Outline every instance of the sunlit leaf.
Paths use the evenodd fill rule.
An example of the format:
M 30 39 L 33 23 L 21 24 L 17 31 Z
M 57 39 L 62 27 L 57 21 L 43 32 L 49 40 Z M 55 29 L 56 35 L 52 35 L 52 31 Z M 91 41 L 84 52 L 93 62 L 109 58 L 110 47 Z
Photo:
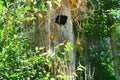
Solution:
M 117 11 L 116 10 L 112 10 L 111 9 L 110 14 L 116 15 L 117 13 Z
M 83 69 L 79 67 L 76 69 L 79 71 L 83 71 Z
M 56 49 L 61 48 L 59 47 L 64 45 L 64 43 L 61 43 L 56 46 L 55 47 Z
M 65 44 L 66 49 L 71 50 L 72 50 L 72 44 L 68 42 L 67 42 L 66 46 Z
M 38 13 L 39 17 L 43 18 L 42 17 L 42 14 L 40 13 Z
M 35 50 L 38 51 L 40 49 L 37 47 L 35 47 Z
M 2 11 L 3 3 L 4 2 L 0 1 L 0 14 Z
M 56 80 L 54 78 L 50 78 L 50 80 Z
M 58 5 L 59 6 L 60 6 L 60 2 L 55 0 L 54 1 L 54 3 Z

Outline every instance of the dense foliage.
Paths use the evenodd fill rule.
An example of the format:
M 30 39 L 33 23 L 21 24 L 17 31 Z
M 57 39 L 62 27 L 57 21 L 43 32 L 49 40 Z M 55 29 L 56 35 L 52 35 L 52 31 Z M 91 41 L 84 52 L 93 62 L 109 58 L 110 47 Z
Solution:
M 50 80 L 54 80 L 50 75 L 50 68 L 51 68 L 53 64 L 52 60 L 53 61 L 57 60 L 60 64 L 58 69 L 59 73 L 58 77 L 63 79 L 66 78 L 67 80 L 67 75 L 66 75 L 60 71 L 60 68 L 65 67 L 64 65 L 64 61 L 62 61 L 61 56 L 64 56 L 67 51 L 71 49 L 70 46 L 69 42 L 67 46 L 66 44 L 63 52 L 61 52 L 59 51 L 56 55 L 54 51 L 48 50 L 48 52 L 44 51 L 44 48 L 40 48 L 36 47 L 37 48 L 32 48 L 31 46 L 33 42 L 33 39 L 28 39 L 33 35 L 29 36 L 29 35 L 33 33 L 34 33 L 34 29 L 35 27 L 34 22 L 35 18 L 36 17 L 27 15 L 28 13 L 29 12 L 34 11 L 35 13 L 39 13 L 41 9 L 42 10 L 46 10 L 44 7 L 43 1 L 29 1 L 32 3 L 28 4 L 26 3 L 28 2 L 20 1 L 22 2 L 17 1 L 5 0 L 0 0 L 0 79 L 3 80 L 7 80 L 5 79 L 12 80 L 16 80 L 20 79 L 27 80 L 31 79 L 47 80 L 50 78 L 52 79 Z M 31 22 L 31 26 L 29 26 L 26 23 L 30 24 L 27 22 Z M 59 48 L 61 46 L 59 45 L 55 48 Z M 43 15 L 39 14 L 40 17 L 43 17 L 41 16 Z M 59 53 L 65 53 L 63 54 L 59 55 L 61 54 Z M 65 59 L 67 60 L 66 56 Z M 36 8 L 35 6 L 36 4 Z M 27 27 L 25 26 L 27 25 Z
M 16 80 L 17 79 L 32 79 L 47 80 L 51 78 L 51 80 L 55 80 L 51 77 L 50 69 L 52 67 L 53 63 L 52 61 L 56 61 L 56 60 L 61 64 L 58 69 L 59 75 L 56 77 L 59 77 L 63 79 L 67 79 L 69 76 L 65 75 L 64 73 L 59 70 L 63 67 L 65 67 L 63 59 L 61 59 L 61 56 L 64 56 L 67 51 L 72 49 L 71 45 L 69 43 L 65 45 L 63 44 L 58 45 L 56 48 L 60 48 L 61 46 L 64 48 L 63 51 L 60 51 L 55 54 L 54 51 L 48 50 L 48 52 L 43 49 L 45 48 L 42 48 L 34 47 L 34 43 L 33 45 L 34 40 L 32 36 L 34 35 L 35 25 L 35 16 L 28 15 L 38 13 L 41 18 L 42 16 L 40 12 L 41 11 L 46 11 L 48 10 L 45 6 L 44 2 L 41 0 L 30 0 L 30 3 L 25 2 L 24 0 L 20 1 L 10 0 L 0 0 L 0 78 L 1 80 L 8 79 Z M 83 44 L 81 41 L 80 45 L 77 50 L 76 58 L 77 58 L 76 62 L 77 68 L 80 64 L 85 65 L 84 58 L 85 58 L 90 65 L 92 70 L 93 67 L 95 67 L 95 71 L 94 78 L 96 80 L 115 80 L 115 76 L 114 67 L 112 59 L 111 45 L 110 38 L 111 28 L 115 28 L 117 38 L 118 52 L 118 56 L 120 56 L 120 10 L 119 5 L 120 7 L 120 1 L 118 0 L 103 0 L 97 1 L 99 2 L 93 0 L 93 3 L 95 7 L 95 11 L 91 11 L 90 14 L 88 13 L 91 16 L 87 19 L 88 20 L 82 21 L 82 25 L 84 36 L 84 40 Z M 77 72 L 79 79 L 84 76 L 85 72 L 84 71 L 79 69 Z M 79 37 L 78 33 L 80 33 L 75 29 L 74 28 L 75 37 Z M 88 10 L 91 5 L 88 1 Z M 64 60 L 69 60 L 66 56 Z M 98 5 L 97 7 L 95 6 Z M 112 22 L 111 20 L 112 17 Z
M 120 1 L 118 0 L 101 0 L 99 1 L 93 1 L 93 4 L 95 4 L 94 8 L 95 6 L 96 10 L 89 16 L 91 16 L 87 21 L 83 22 L 83 24 L 82 25 L 85 31 L 84 34 L 85 34 L 85 38 L 87 47 L 85 47 L 87 51 L 87 59 L 91 66 L 96 68 L 94 79 L 97 80 L 116 80 L 115 77 L 114 67 L 113 62 L 114 59 L 113 58 L 112 60 L 113 56 L 111 49 L 111 41 L 110 39 L 111 35 L 111 31 L 114 27 L 117 37 L 117 44 L 119 44 L 119 36 L 118 37 L 119 31 L 120 23 L 119 25 L 120 19 L 120 10 L 119 5 L 120 7 Z M 119 52 L 119 45 L 118 46 L 118 51 L 116 52 Z M 87 5 L 90 6 L 90 4 Z

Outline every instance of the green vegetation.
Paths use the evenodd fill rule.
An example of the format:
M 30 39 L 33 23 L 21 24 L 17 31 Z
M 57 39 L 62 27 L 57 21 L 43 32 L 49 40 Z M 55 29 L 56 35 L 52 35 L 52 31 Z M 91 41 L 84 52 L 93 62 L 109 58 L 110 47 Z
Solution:
M 20 80 L 18 79 L 25 80 L 29 79 L 32 80 L 54 80 L 53 76 L 50 75 L 55 71 L 51 69 L 54 62 L 56 61 L 57 66 L 57 78 L 60 78 L 66 80 L 71 76 L 66 75 L 61 69 L 66 67 L 65 62 L 65 61 L 69 61 L 69 57 L 66 57 L 67 52 L 71 50 L 72 46 L 68 43 L 64 44 L 63 42 L 55 47 L 55 50 L 45 50 L 45 48 L 44 47 L 40 48 L 34 45 L 34 36 L 33 38 L 35 31 L 35 22 L 36 16 L 33 15 L 37 13 L 38 13 L 40 17 L 44 17 L 43 16 L 40 11 L 46 11 L 50 10 L 46 8 L 44 3 L 43 0 L 28 0 L 31 2 L 26 2 L 23 0 L 19 1 L 11 0 L 0 0 L 0 80 Z M 84 32 L 80 32 L 77 30 L 78 26 L 74 25 L 74 34 L 76 38 L 81 38 L 79 44 L 79 46 L 77 46 L 76 53 L 76 66 L 77 70 L 75 76 L 77 73 L 77 80 L 84 80 L 85 76 L 85 71 L 84 67 L 86 67 L 86 65 L 90 65 L 92 71 L 95 66 L 95 71 L 93 76 L 95 80 L 116 80 L 116 73 L 117 67 L 115 67 L 114 60 L 119 59 L 118 63 L 120 63 L 120 13 L 120 0 L 101 0 L 97 2 L 98 1 L 90 0 L 94 3 L 95 10 L 88 12 L 88 16 L 91 16 L 87 19 L 82 21 L 81 26 Z M 115 40 L 117 41 L 117 47 L 115 57 L 113 53 L 112 55 L 114 49 L 110 49 L 112 48 L 112 33 L 115 32 L 116 36 Z M 91 4 L 88 0 L 88 9 L 90 8 Z M 59 5 L 56 1 L 55 3 Z M 80 16 L 82 16 L 81 13 Z M 60 51 L 57 50 L 60 49 Z M 95 6 L 98 5 L 97 7 Z M 79 33 L 80 35 L 77 34 Z

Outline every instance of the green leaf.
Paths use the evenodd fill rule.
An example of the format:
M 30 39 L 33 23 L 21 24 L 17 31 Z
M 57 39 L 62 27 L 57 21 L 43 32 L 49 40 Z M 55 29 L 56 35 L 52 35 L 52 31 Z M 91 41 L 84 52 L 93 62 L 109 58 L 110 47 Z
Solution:
M 67 44 L 65 46 L 66 49 L 71 50 L 72 50 L 72 44 L 69 42 L 67 42 Z
M 3 2 L 4 1 L 0 1 L 0 14 L 2 12 Z
M 69 61 L 71 59 L 68 57 L 63 58 L 66 60 L 64 61 Z
M 62 75 L 57 75 L 57 78 L 62 78 Z
M 82 71 L 84 70 L 80 67 L 78 67 L 77 69 L 78 71 Z
M 64 43 L 61 43 L 56 46 L 54 47 L 57 49 L 64 45 Z
M 40 18 L 42 18 L 42 14 L 40 13 L 38 14 Z
M 111 9 L 110 14 L 116 15 L 117 11 L 116 10 L 112 10 Z
M 23 9 L 25 9 L 25 11 L 32 9 L 29 7 L 31 6 L 27 6 Z
M 11 77 L 17 77 L 17 75 L 15 73 L 10 76 Z
M 59 6 L 60 6 L 60 2 L 59 2 L 55 0 L 54 1 L 54 3 L 58 5 Z
M 54 78 L 50 78 L 50 80 L 56 80 Z
M 35 47 L 35 50 L 38 51 L 40 49 L 37 47 Z

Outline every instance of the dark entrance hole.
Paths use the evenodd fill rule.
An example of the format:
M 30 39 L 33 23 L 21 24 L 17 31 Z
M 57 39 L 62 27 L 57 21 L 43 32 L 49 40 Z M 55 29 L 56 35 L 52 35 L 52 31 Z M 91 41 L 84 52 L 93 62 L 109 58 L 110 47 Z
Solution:
M 64 15 L 58 15 L 55 19 L 55 23 L 59 24 L 60 25 L 65 25 L 67 21 L 67 19 L 68 17 Z

